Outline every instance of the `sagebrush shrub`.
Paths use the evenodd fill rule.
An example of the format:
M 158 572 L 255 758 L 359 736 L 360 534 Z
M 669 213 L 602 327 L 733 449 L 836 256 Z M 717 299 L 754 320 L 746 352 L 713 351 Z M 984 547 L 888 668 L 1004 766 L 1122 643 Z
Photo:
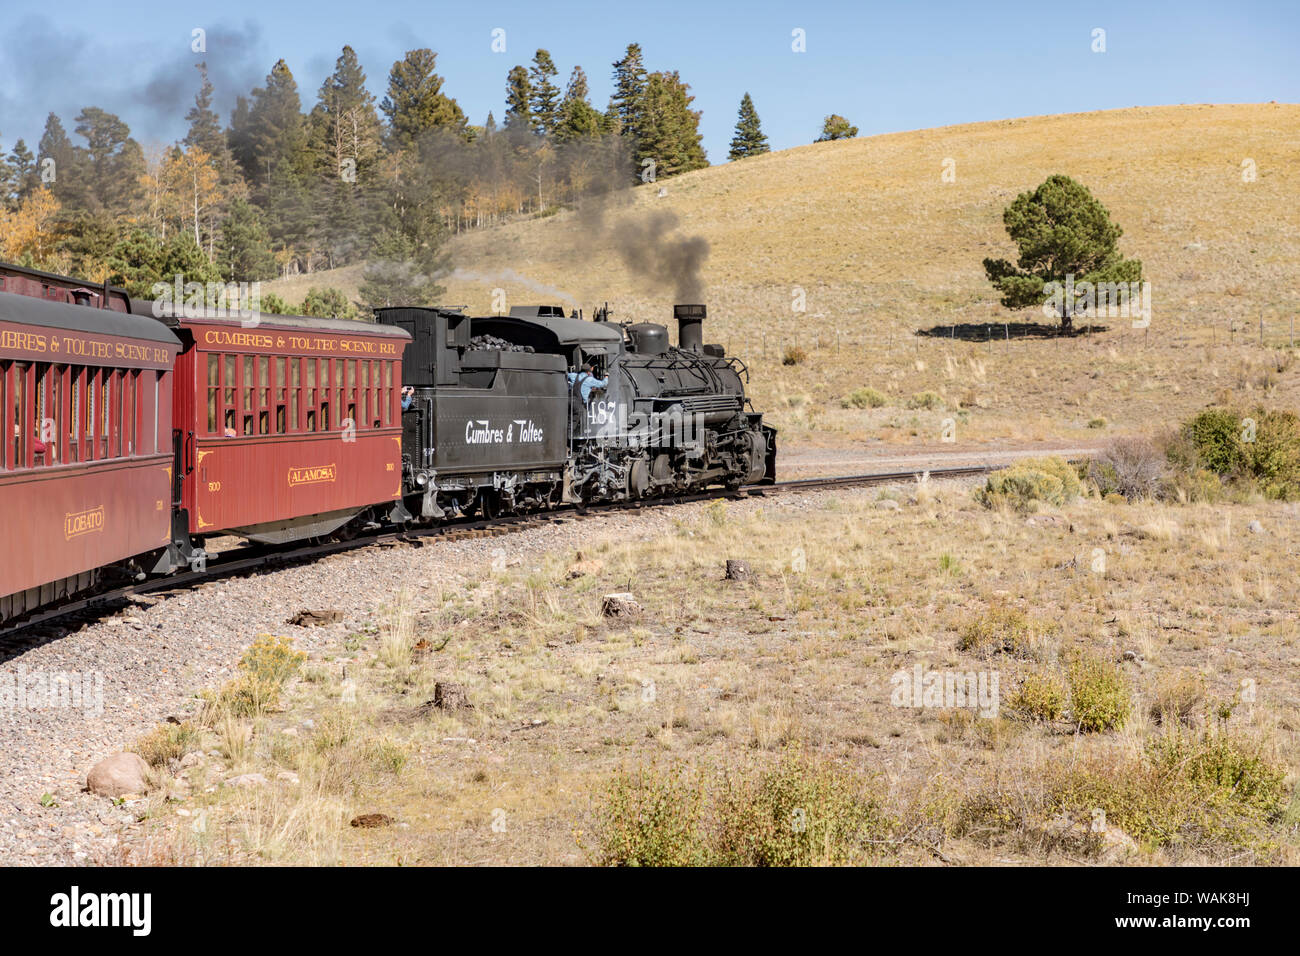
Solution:
M 883 407 L 888 400 L 885 394 L 872 387 L 863 387 L 854 390 L 842 399 L 841 404 L 843 408 L 856 408 L 861 409 Z
M 1086 654 L 1078 657 L 1067 666 L 1067 678 L 1070 690 L 1071 712 L 1075 724 L 1084 732 L 1097 732 L 1122 729 L 1131 715 L 1132 701 L 1126 677 L 1118 665 L 1098 657 Z

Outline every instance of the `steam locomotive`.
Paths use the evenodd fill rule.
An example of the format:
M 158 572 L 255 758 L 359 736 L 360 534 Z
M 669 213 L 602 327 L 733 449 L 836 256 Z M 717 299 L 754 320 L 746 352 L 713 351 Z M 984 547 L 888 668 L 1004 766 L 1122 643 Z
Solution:
M 349 534 L 359 529 L 524 512 L 569 503 L 615 501 L 775 480 L 776 434 L 746 398 L 747 368 L 703 340 L 704 305 L 676 306 L 679 344 L 672 347 L 664 324 L 611 322 L 604 308 L 590 322 L 551 305 L 516 308 L 507 316 L 473 317 L 458 309 L 380 308 L 374 322 L 226 314 L 202 310 L 162 311 L 120 289 L 0 263 L 0 449 L 0 515 L 8 545 L 0 570 L 0 624 L 120 578 L 206 569 L 211 538 L 232 535 L 272 545 Z M 604 387 L 584 390 L 578 374 L 589 363 Z M 415 390 L 404 403 L 403 384 Z
M 509 316 L 471 317 L 458 310 L 423 308 L 378 309 L 378 322 L 402 328 L 413 337 L 404 358 L 405 382 L 415 388 L 413 406 L 403 418 L 403 495 L 412 519 L 441 520 L 448 516 L 507 514 L 570 503 L 626 500 L 682 492 L 717 484 L 731 487 L 775 480 L 776 433 L 746 399 L 747 367 L 718 346 L 703 344 L 704 305 L 675 306 L 680 344 L 671 347 L 666 326 L 656 323 L 614 324 L 604 307 L 589 322 L 556 306 L 514 307 Z M 589 366 L 603 387 L 582 399 L 579 372 Z

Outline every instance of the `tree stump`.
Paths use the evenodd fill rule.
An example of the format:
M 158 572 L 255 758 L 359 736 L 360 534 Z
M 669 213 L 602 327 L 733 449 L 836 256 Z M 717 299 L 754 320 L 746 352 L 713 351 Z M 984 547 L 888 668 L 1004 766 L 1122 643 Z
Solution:
M 439 682 L 435 684 L 433 703 L 434 707 L 445 711 L 452 712 L 464 709 L 473 709 L 473 705 L 469 702 L 467 694 L 463 686 L 459 684 Z
M 749 566 L 743 561 L 731 559 L 727 559 L 725 566 L 725 579 L 732 581 L 745 581 L 749 579 L 751 575 Z
M 631 593 L 622 592 L 605 595 L 602 602 L 602 614 L 606 617 L 636 617 L 642 612 L 642 608 Z

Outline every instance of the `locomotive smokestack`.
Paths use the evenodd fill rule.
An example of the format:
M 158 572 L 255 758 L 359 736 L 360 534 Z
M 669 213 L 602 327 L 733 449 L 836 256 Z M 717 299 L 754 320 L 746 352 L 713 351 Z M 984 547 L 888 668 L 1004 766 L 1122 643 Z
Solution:
M 674 306 L 674 316 L 677 320 L 679 335 L 679 348 L 699 352 L 703 351 L 703 343 L 702 324 L 708 313 L 705 304 L 679 304 Z

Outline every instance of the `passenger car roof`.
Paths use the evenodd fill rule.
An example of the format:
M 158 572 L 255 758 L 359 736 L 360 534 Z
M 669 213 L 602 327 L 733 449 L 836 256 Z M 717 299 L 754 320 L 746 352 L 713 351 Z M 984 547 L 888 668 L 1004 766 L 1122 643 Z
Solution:
M 309 329 L 356 334 L 409 338 L 406 332 L 393 326 L 364 319 L 333 319 L 263 313 L 256 324 L 257 328 Z M 153 300 L 132 300 L 132 311 L 139 315 L 148 315 L 157 322 L 173 327 L 190 322 L 243 326 L 245 321 L 237 313 L 222 315 L 217 314 L 192 316 L 187 314 L 178 317 L 170 315 L 153 317 Z
M 180 347 L 179 340 L 165 325 L 155 319 L 111 310 L 75 305 L 12 293 L 0 292 L 0 321 L 13 323 L 116 336 L 164 343 Z

